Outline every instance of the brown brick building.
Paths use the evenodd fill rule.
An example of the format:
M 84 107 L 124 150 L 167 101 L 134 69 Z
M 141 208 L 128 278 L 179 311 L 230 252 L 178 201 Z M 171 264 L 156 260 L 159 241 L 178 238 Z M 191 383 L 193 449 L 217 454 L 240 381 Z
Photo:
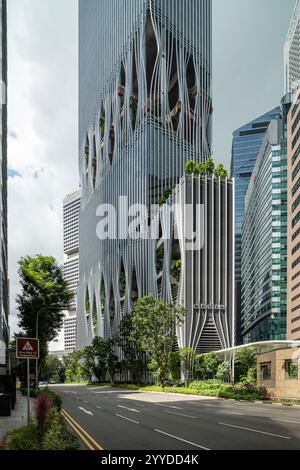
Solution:
M 300 353 L 298 348 L 289 348 L 285 349 L 280 349 L 257 355 L 257 382 L 258 384 L 266 387 L 272 398 L 299 399 L 300 397 L 300 385 L 299 362 Z
M 287 234 L 288 238 L 287 243 L 288 248 L 287 259 L 288 265 L 287 280 L 287 338 L 291 340 L 300 340 L 300 88 L 296 93 L 290 110 L 288 116 L 287 122 L 288 144 L 288 203 L 288 227 Z

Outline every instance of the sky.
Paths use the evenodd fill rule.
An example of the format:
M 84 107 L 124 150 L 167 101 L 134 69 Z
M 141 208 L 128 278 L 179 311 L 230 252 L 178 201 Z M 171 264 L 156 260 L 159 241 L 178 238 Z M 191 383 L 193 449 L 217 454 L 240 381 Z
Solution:
M 9 130 L 8 142 L 9 240 L 9 263 L 11 314 L 11 333 L 17 330 L 15 299 L 19 291 L 18 274 L 18 261 L 22 256 L 38 254 L 53 255 L 62 263 L 63 257 L 62 218 L 62 203 L 64 196 L 78 188 L 77 138 L 78 134 L 78 33 L 77 0 L 8 0 L 8 62 L 9 84 L 8 90 Z M 232 131 L 253 118 L 278 105 L 283 93 L 283 46 L 296 0 L 213 0 L 213 64 L 214 98 L 214 158 L 229 167 Z

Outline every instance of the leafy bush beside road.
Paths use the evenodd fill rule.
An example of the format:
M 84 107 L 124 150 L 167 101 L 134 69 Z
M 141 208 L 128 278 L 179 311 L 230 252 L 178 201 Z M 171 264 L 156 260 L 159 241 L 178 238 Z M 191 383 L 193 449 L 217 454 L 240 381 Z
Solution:
M 161 388 L 157 386 L 144 386 L 140 387 L 136 385 L 128 384 L 120 384 L 116 387 L 132 390 L 137 390 L 157 392 L 176 393 L 182 394 L 197 395 L 211 397 L 232 399 L 253 401 L 256 400 L 265 400 L 270 399 L 267 390 L 263 387 L 258 387 L 251 384 L 247 384 L 231 385 L 216 381 L 193 381 L 189 387 L 184 387 L 174 386 Z
M 40 446 L 39 435 L 37 426 L 33 422 L 27 426 L 20 428 L 12 430 L 8 435 L 5 444 L 5 450 L 39 450 Z
M 35 419 L 27 426 L 10 431 L 4 441 L 4 450 L 77 450 L 79 447 L 79 440 L 68 429 L 60 413 L 62 402 L 60 396 L 51 390 L 47 388 L 38 392 L 35 404 Z

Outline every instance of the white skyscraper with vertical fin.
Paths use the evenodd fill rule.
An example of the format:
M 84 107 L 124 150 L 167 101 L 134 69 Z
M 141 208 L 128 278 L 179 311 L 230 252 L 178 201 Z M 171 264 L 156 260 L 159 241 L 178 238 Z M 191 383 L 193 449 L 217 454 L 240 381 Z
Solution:
M 284 48 L 284 79 L 285 95 L 291 91 L 295 91 L 300 85 L 300 0 L 297 0 L 288 33 L 286 42 Z

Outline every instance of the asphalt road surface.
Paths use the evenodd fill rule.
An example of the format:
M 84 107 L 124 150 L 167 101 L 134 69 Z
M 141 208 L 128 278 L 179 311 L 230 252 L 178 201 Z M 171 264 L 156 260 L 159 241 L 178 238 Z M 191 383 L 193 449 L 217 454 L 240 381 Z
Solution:
M 62 396 L 63 404 L 63 413 L 67 422 L 74 429 L 85 444 L 87 448 L 97 450 L 247 450 L 300 450 L 300 408 L 222 400 L 218 399 L 159 393 L 131 391 L 107 387 L 62 385 L 50 387 Z

